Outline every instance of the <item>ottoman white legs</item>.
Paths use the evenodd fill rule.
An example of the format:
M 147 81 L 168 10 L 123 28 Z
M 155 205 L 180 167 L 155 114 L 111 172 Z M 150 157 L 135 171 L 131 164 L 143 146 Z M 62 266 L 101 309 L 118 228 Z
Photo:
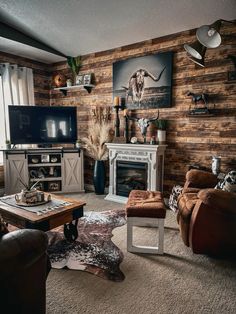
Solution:
M 164 218 L 158 218 L 136 217 L 127 217 L 127 250 L 130 252 L 141 253 L 162 254 L 163 254 L 164 244 Z M 152 226 L 158 227 L 158 234 L 157 241 L 158 245 L 156 247 L 146 246 L 134 246 L 133 243 L 133 226 Z

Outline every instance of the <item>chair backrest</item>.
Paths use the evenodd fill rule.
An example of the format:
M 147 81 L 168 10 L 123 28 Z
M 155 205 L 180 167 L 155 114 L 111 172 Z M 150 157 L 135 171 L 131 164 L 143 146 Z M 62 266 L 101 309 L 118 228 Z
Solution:
M 184 185 L 184 188 L 192 187 L 201 188 L 214 188 L 216 185 L 218 181 L 216 176 L 213 174 L 209 172 L 201 170 L 195 169 L 190 169 L 186 174 L 186 181 Z

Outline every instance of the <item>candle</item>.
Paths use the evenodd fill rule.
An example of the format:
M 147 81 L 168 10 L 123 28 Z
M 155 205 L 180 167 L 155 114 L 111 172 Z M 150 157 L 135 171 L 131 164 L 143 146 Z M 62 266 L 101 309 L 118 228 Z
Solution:
M 117 96 L 115 96 L 113 101 L 114 105 L 114 107 L 120 106 L 119 105 L 119 97 Z

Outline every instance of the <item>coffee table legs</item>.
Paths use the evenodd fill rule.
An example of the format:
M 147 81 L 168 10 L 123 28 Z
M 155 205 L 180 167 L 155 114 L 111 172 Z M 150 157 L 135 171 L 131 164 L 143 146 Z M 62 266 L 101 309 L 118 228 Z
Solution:
M 75 220 L 67 224 L 64 224 L 64 235 L 67 241 L 72 242 L 73 242 L 77 239 L 78 235 L 77 225 L 78 223 L 78 219 L 75 219 Z

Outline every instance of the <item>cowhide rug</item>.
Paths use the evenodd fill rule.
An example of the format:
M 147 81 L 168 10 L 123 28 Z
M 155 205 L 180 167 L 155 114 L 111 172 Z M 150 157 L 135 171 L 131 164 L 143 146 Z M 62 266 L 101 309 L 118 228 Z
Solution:
M 62 227 L 47 232 L 49 240 L 49 246 L 48 251 L 52 267 L 59 269 L 66 267 L 75 270 L 82 270 L 96 275 L 103 278 L 115 281 L 122 281 L 125 277 L 119 268 L 119 266 L 123 259 L 123 253 L 112 241 L 112 230 L 117 227 L 124 225 L 126 223 L 125 212 L 123 208 L 118 210 L 112 210 L 104 212 L 85 212 L 84 217 L 80 218 L 77 226 L 79 235 L 75 242 L 69 242 L 64 238 L 63 229 Z

